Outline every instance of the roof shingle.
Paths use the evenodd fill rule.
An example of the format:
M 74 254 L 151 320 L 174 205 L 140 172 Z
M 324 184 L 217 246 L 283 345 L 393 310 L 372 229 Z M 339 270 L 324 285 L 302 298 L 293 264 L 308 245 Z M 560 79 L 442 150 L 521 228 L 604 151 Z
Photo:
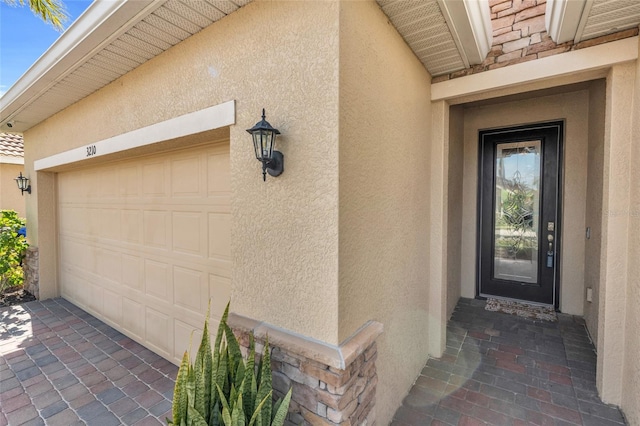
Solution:
M 23 141 L 23 136 L 19 134 L 5 133 L 0 133 L 0 156 L 7 156 L 23 158 L 24 154 Z

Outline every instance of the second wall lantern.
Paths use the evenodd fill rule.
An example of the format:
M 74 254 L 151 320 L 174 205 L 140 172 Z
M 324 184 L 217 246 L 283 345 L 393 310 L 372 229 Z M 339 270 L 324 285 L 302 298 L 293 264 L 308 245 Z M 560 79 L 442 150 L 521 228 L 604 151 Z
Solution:
M 284 171 L 284 157 L 281 152 L 274 150 L 276 137 L 281 132 L 277 129 L 273 128 L 265 119 L 265 108 L 262 111 L 262 120 L 257 122 L 252 128 L 245 130 L 252 135 L 256 159 L 262 163 L 263 180 L 266 181 L 266 173 L 274 177 L 279 176 Z
M 30 195 L 31 193 L 31 186 L 29 183 L 29 179 L 21 174 L 23 173 L 21 171 L 19 175 L 15 180 L 16 182 L 18 187 L 21 191 L 22 196 L 27 191 Z

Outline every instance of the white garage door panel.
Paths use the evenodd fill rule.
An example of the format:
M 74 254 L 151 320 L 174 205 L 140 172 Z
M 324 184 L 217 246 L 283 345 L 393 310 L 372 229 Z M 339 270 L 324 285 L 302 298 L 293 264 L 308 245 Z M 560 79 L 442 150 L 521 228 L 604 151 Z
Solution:
M 229 147 L 226 143 L 149 156 L 58 174 L 59 242 L 60 281 L 63 296 L 167 358 L 179 362 L 194 329 L 200 329 L 211 297 L 212 318 L 219 318 L 230 297 L 230 185 Z M 212 321 L 212 329 L 218 326 Z

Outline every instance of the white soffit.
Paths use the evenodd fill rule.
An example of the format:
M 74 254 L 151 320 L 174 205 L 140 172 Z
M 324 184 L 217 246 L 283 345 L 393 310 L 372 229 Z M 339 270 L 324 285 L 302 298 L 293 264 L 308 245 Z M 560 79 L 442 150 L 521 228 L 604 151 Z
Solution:
M 377 0 L 378 4 L 399 33 L 432 76 L 445 74 L 466 68 L 465 62 L 451 33 L 445 18 L 438 5 L 438 0 Z
M 248 0 L 96 0 L 0 99 L 0 125 L 6 130 L 6 122 L 15 121 L 11 131 L 22 132 L 105 86 L 209 25 L 252 1 Z
M 594 38 L 624 30 L 636 27 L 640 24 L 640 0 L 587 0 L 575 38 L 575 42 L 579 42 L 585 40 Z M 572 0 L 563 0 L 571 2 Z
M 478 64 L 483 62 L 491 48 L 492 42 L 492 30 L 490 12 L 490 8 L 488 0 L 467 0 L 457 1 L 437 0 L 440 8 L 446 20 L 452 35 L 458 46 L 466 66 Z
M 547 0 L 545 16 L 545 25 L 549 35 L 555 43 L 560 44 L 574 39 L 581 21 L 587 0 Z

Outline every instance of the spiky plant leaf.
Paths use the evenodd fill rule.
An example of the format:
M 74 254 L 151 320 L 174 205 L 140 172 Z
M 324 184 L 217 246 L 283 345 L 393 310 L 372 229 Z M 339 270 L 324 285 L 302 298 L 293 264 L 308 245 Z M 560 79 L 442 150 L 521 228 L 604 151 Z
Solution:
M 287 415 L 290 402 L 292 394 L 292 388 L 290 388 L 288 392 L 283 399 L 278 401 L 275 408 L 275 414 L 271 423 L 271 426 L 283 426 Z
M 221 353 L 220 349 L 225 328 L 224 325 L 226 322 L 228 317 L 230 302 L 226 306 L 225 310 L 221 319 L 219 325 L 216 336 L 214 347 L 214 353 L 217 354 Z
M 209 426 L 221 426 L 222 419 L 221 416 L 220 402 L 216 401 L 212 407 L 211 414 L 209 421 Z M 212 394 L 212 398 L 215 394 L 216 398 L 218 396 L 216 388 L 214 386 Z
M 269 392 L 258 404 L 256 407 L 252 416 L 249 423 L 249 426 L 258 425 L 262 423 L 263 416 L 262 414 L 262 410 L 267 401 L 272 399 L 272 392 Z
M 269 348 L 268 335 L 265 340 L 264 352 L 261 361 L 260 382 L 258 387 L 257 400 L 262 400 L 265 395 L 272 392 L 272 385 L 271 366 Z M 272 402 L 270 398 L 264 405 L 261 411 L 262 413 L 262 425 L 258 426 L 269 426 L 272 410 Z
M 216 390 L 216 384 L 218 384 L 219 377 L 220 373 L 220 360 L 222 357 L 222 352 L 221 343 L 216 336 L 215 345 L 213 349 L 212 364 L 212 370 L 210 378 L 211 388 L 211 398 L 210 403 L 213 412 L 213 407 L 218 400 L 218 394 Z M 223 328 L 221 323 L 216 334 L 221 337 Z M 210 425 L 213 426 L 219 426 L 217 425 Z
M 218 327 L 216 337 L 214 344 L 213 353 L 212 367 L 214 372 L 219 372 L 219 367 L 224 353 L 226 358 L 226 351 L 223 350 L 223 344 L 222 340 L 224 332 L 224 325 L 228 317 L 229 307 L 230 301 L 226 307 Z M 220 384 L 219 380 L 220 380 L 219 374 L 214 374 L 216 375 L 212 375 L 212 380 L 211 384 L 212 394 L 217 395 L 217 392 L 215 392 L 215 387 L 216 383 Z
M 203 419 L 206 414 L 205 409 L 205 384 L 204 369 L 203 365 L 204 361 L 204 355 L 202 352 L 202 343 L 196 355 L 196 359 L 194 365 L 192 369 L 194 373 L 194 383 L 195 387 L 194 398 L 194 407 L 203 417 Z
M 216 381 L 215 385 L 218 386 L 224 390 L 226 390 L 227 386 L 228 378 L 228 360 L 225 343 L 223 342 L 221 346 L 219 361 L 219 365 L 216 373 Z
M 243 397 L 244 411 L 246 415 L 249 415 L 252 411 L 255 405 L 256 393 L 257 393 L 255 377 L 255 342 L 253 333 L 250 333 L 249 338 L 249 351 L 245 371 L 245 375 L 244 379 L 245 385 L 243 389 Z
M 244 420 L 245 422 L 244 416 L 242 398 L 242 394 L 238 392 L 238 398 L 234 405 L 231 417 L 232 423 L 235 426 L 244 426 Z
M 234 406 L 237 400 L 237 398 L 238 394 L 236 390 L 235 385 L 232 384 L 229 398 L 229 402 L 230 410 L 233 411 Z
M 273 405 L 273 409 L 272 407 L 273 413 L 272 413 L 273 415 L 275 419 L 275 415 L 278 411 L 283 401 L 283 399 L 278 399 Z M 273 422 L 273 419 L 272 420 Z
M 222 413 L 222 418 L 226 426 L 231 426 L 233 425 L 230 413 L 228 408 L 226 407 L 224 407 Z
M 237 361 L 237 367 L 235 375 L 235 379 L 234 381 L 236 388 L 240 388 L 242 383 L 243 383 L 245 375 L 245 366 L 243 361 L 241 357 L 238 363 Z
M 209 300 L 207 312 L 203 329 L 203 334 L 196 358 L 196 368 L 202 372 L 201 377 L 196 377 L 197 381 L 197 387 L 201 390 L 195 394 L 202 396 L 196 400 L 196 409 L 202 414 L 205 421 L 209 421 L 211 409 L 211 387 L 212 383 L 211 376 L 213 368 L 212 352 L 209 331 L 209 321 L 211 300 Z
M 208 426 L 207 422 L 206 422 L 202 416 L 194 407 L 188 406 L 188 411 L 189 421 L 191 426 Z
M 195 401 L 195 392 L 196 388 L 195 383 L 195 373 L 193 368 L 190 364 L 188 371 L 186 385 L 186 390 L 187 396 L 188 406 L 194 407 Z
M 236 371 L 238 361 L 242 362 L 243 359 L 239 344 L 233 332 L 226 322 L 225 319 L 224 325 L 225 331 L 225 335 L 227 343 L 230 359 L 234 360 L 233 366 L 233 371 Z
M 216 386 L 220 401 L 222 404 L 222 418 L 226 426 L 227 425 L 231 423 L 230 410 L 229 403 L 226 398 L 221 387 L 217 385 Z M 229 421 L 225 420 L 225 412 L 227 413 L 229 417 Z
M 174 390 L 172 411 L 173 417 L 173 424 L 180 425 L 187 414 L 187 396 L 186 385 L 189 366 L 189 356 L 187 351 L 185 351 L 177 374 Z

